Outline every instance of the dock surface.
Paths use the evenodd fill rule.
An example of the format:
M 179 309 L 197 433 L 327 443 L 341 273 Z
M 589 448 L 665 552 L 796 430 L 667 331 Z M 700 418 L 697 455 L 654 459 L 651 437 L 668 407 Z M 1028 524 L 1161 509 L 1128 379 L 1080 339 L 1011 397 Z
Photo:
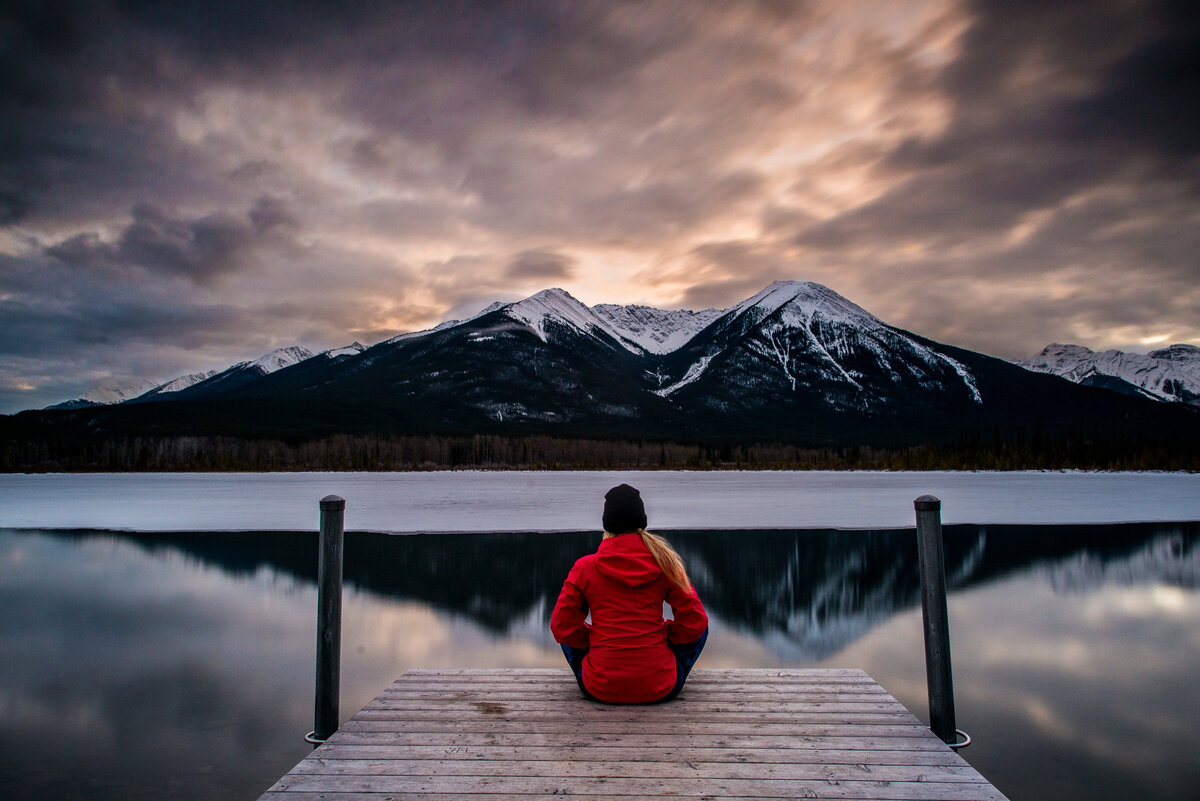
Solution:
M 504 801 L 542 796 L 581 796 L 593 801 L 660 797 L 745 801 L 750 799 L 1005 800 L 1003 795 L 861 670 L 695 670 L 678 700 L 657 706 L 612 706 L 586 701 L 565 669 L 416 670 L 405 673 L 260 797 L 260 801 L 379 801 L 390 799 Z

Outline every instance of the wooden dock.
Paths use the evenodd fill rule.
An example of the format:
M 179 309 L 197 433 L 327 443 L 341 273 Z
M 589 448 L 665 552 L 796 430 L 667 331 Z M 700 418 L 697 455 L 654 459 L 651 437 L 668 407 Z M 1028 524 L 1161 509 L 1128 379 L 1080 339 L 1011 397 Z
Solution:
M 609 706 L 586 701 L 565 669 L 420 670 L 408 671 L 262 795 L 260 801 L 378 801 L 404 799 L 499 801 L 545 796 L 586 796 L 589 801 L 665 797 L 688 799 L 899 799 L 1004 801 L 1004 796 L 861 670 L 695 670 L 678 700 L 659 706 Z

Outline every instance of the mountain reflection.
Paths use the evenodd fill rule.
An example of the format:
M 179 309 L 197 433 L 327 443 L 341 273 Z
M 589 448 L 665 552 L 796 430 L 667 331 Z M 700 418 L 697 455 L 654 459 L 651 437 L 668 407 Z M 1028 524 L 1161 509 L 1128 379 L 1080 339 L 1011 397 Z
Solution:
M 756 635 L 780 654 L 818 659 L 831 655 L 898 612 L 920 603 L 915 532 L 905 529 L 866 531 L 676 531 L 667 535 L 684 558 L 707 608 L 729 625 Z M 565 575 L 576 558 L 595 549 L 599 534 L 462 534 L 401 536 L 350 532 L 345 541 L 344 574 L 346 585 L 378 596 L 419 601 L 468 618 L 499 634 L 548 616 Z M 946 571 L 951 587 L 970 587 L 1026 570 L 1045 576 L 1057 591 L 1074 591 L 1114 582 L 1127 584 L 1161 582 L 1194 590 L 1200 583 L 1200 522 L 1095 526 L 948 526 L 945 530 Z M 315 584 L 317 569 L 315 532 L 113 534 L 108 532 L 70 532 L 59 536 L 85 538 L 101 536 L 128 540 L 153 553 L 177 553 L 235 576 L 267 569 Z

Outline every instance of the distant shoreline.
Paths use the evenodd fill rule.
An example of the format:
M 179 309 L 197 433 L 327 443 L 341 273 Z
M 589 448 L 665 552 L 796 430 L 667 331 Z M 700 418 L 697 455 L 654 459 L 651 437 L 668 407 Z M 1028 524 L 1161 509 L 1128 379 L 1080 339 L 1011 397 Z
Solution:
M 618 482 L 638 486 L 646 502 L 651 530 L 863 529 L 914 527 L 914 499 L 929 493 L 941 499 L 944 524 L 1084 524 L 1200 521 L 1200 474 L 1178 472 L 997 471 L 497 471 L 461 470 L 448 472 L 117 473 L 0 475 L 0 528 L 111 529 L 138 531 L 301 531 L 317 528 L 319 499 L 334 493 L 346 499 L 346 530 L 397 533 L 599 531 L 603 493 Z
M 431 472 L 462 469 L 575 471 L 580 470 L 677 470 L 706 471 L 916 470 L 1009 471 L 1017 470 L 1200 471 L 1200 451 L 1178 441 L 1172 445 L 1070 435 L 1025 437 L 996 435 L 988 438 L 962 435 L 952 441 L 917 444 L 795 444 L 714 438 L 689 441 L 485 434 L 439 435 L 381 435 L 337 434 L 301 439 L 240 437 L 208 435 L 68 437 L 0 439 L 0 473 L 189 472 Z

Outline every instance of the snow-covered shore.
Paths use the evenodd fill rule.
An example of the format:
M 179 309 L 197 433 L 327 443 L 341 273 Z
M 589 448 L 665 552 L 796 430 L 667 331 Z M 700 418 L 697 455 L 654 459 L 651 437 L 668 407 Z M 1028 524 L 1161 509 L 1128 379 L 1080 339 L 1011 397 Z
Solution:
M 914 525 L 913 499 L 925 493 L 942 498 L 945 523 L 1099 523 L 1200 520 L 1200 475 L 1180 473 L 1000 472 L 689 472 L 681 471 L 495 472 L 467 471 L 426 473 L 110 474 L 0 475 L 0 528 L 78 528 L 151 531 L 312 530 L 317 527 L 319 498 L 335 493 L 347 499 L 346 529 L 392 532 L 559 531 L 598 530 L 604 491 L 625 481 L 642 490 L 652 529 L 888 528 Z

